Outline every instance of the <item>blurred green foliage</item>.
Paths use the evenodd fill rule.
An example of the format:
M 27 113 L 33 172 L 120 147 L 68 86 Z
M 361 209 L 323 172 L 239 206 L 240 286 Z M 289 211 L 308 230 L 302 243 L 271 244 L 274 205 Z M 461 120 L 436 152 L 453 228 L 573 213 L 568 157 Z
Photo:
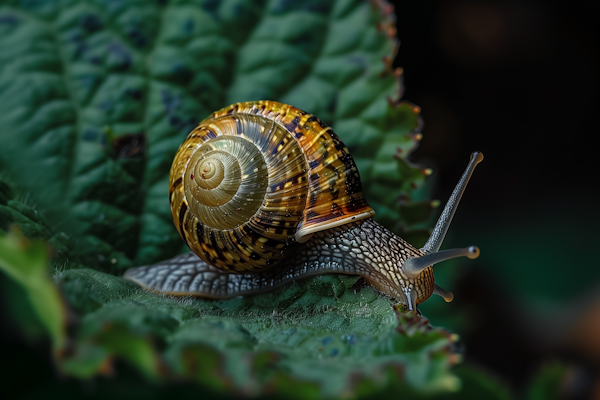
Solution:
M 561 386 L 565 383 L 565 378 L 569 372 L 568 368 L 563 365 L 556 363 L 545 365 L 537 375 L 532 384 L 527 394 L 527 400 L 549 400 L 562 398 L 564 390 Z

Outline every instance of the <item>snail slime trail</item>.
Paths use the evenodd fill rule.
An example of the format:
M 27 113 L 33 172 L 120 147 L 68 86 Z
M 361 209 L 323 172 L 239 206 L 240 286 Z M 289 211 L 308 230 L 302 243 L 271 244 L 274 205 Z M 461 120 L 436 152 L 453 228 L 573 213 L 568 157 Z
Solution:
M 233 104 L 213 113 L 194 129 L 180 147 L 171 167 L 169 186 L 170 205 L 175 226 L 192 252 L 153 265 L 131 268 L 123 276 L 147 289 L 175 295 L 194 295 L 209 298 L 222 299 L 265 292 L 295 280 L 328 273 L 341 273 L 361 276 L 382 292 L 412 310 L 435 293 L 448 301 L 453 300 L 453 294 L 435 284 L 432 266 L 439 262 L 458 257 L 477 258 L 480 250 L 474 246 L 459 249 L 439 250 L 462 195 L 476 165 L 483 160 L 483 154 L 475 152 L 444 209 L 429 239 L 423 248 L 418 249 L 373 220 L 374 210 L 369 206 L 363 193 L 358 169 L 346 146 L 330 128 L 314 116 L 292 106 L 270 101 L 254 101 Z

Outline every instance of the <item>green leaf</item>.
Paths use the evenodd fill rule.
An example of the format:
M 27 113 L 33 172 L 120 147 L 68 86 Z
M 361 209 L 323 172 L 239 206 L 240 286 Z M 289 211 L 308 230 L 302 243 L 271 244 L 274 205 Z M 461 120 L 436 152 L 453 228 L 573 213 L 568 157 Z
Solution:
M 432 329 L 427 320 L 412 313 L 401 313 L 401 325 L 390 302 L 368 286 L 355 293 L 354 286 L 358 278 L 339 275 L 324 276 L 297 283 L 292 290 L 285 288 L 267 294 L 221 301 L 173 297 L 148 293 L 119 278 L 87 269 L 76 269 L 60 272 L 60 279 L 65 292 L 86 291 L 96 300 L 96 307 L 79 305 L 80 309 L 92 310 L 83 317 L 78 341 L 83 348 L 100 347 L 107 354 L 115 354 L 136 365 L 149 376 L 158 376 L 161 372 L 157 351 L 164 349 L 163 356 L 168 374 L 194 380 L 213 389 L 253 395 L 278 394 L 286 393 L 288 381 L 300 386 L 298 393 L 288 393 L 292 398 L 301 398 L 307 393 L 318 394 L 318 398 L 339 396 L 352 388 L 353 377 L 359 377 L 379 390 L 399 382 L 407 384 L 412 390 L 424 392 L 456 390 L 460 382 L 448 371 L 454 359 L 448 355 L 456 338 L 445 331 Z M 88 352 L 89 357 L 80 356 L 76 364 L 104 366 L 97 358 L 97 353 Z M 379 375 L 392 366 L 393 377 L 381 380 Z M 119 327 L 116 335 L 111 327 Z M 148 345 L 150 337 L 155 347 Z
M 65 307 L 58 290 L 48 275 L 48 253 L 46 245 L 40 242 L 31 242 L 27 239 L 17 230 L 11 230 L 7 235 L 0 233 L 0 271 L 8 276 L 12 281 L 18 285 L 24 294 L 23 300 L 28 302 L 29 307 L 52 341 L 53 349 L 57 354 L 64 348 L 66 339 L 66 318 Z M 18 314 L 23 305 L 13 304 L 8 300 L 8 307 L 13 309 L 13 314 Z
M 173 155 L 189 131 L 211 112 L 233 102 L 263 99 L 278 100 L 311 112 L 335 128 L 358 162 L 368 200 L 383 207 L 381 221 L 396 229 L 389 221 L 399 219 L 398 196 L 409 199 L 411 190 L 424 182 L 424 172 L 406 163 L 404 157 L 417 145 L 420 122 L 418 108 L 399 101 L 401 71 L 391 71 L 390 62 L 397 48 L 393 36 L 393 19 L 383 10 L 360 0 L 294 2 L 233 0 L 227 1 L 113 2 L 71 1 L 26 2 L 6 1 L 0 9 L 0 140 L 0 161 L 15 180 L 32 197 L 51 222 L 76 240 L 81 259 L 87 267 L 118 272 L 132 266 L 157 261 L 177 254 L 182 242 L 172 224 L 167 193 L 167 180 Z

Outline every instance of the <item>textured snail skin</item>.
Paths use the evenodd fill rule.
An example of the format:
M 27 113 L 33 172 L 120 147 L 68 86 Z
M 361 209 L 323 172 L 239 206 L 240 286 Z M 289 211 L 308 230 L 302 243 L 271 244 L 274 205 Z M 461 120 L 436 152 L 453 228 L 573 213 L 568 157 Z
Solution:
M 222 299 L 265 292 L 299 279 L 330 273 L 338 273 L 362 276 L 371 284 L 384 293 L 408 305 L 414 303 L 407 298 L 416 298 L 416 305 L 431 297 L 434 287 L 434 280 L 432 268 L 427 268 L 414 279 L 410 279 L 403 273 L 401 266 L 407 258 L 422 256 L 421 252 L 370 218 L 316 233 L 309 241 L 301 246 L 288 261 L 266 271 L 253 273 L 233 274 L 210 265 L 190 252 L 154 265 L 135 268 L 127 271 L 125 278 L 149 289 L 175 295 L 198 295 L 209 298 Z

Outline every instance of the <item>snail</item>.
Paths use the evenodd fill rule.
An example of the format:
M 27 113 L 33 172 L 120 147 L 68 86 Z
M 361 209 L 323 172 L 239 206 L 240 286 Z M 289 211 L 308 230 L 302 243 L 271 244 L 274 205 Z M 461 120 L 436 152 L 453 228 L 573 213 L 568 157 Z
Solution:
M 484 157 L 480 152 L 473 153 L 469 164 L 444 209 L 430 237 L 422 249 L 417 249 L 375 221 L 373 211 L 364 197 L 358 170 L 348 150 L 332 129 L 310 114 L 291 106 L 271 101 L 251 101 L 231 105 L 213 113 L 194 129 L 179 148 L 171 168 L 169 183 L 170 204 L 174 222 L 183 240 L 192 251 L 153 265 L 129 269 L 123 277 L 147 289 L 175 295 L 194 295 L 207 298 L 222 299 L 265 292 L 293 281 L 327 273 L 359 275 L 376 288 L 411 310 L 435 293 L 450 302 L 454 295 L 435 284 L 432 265 L 448 259 L 464 256 L 473 259 L 480 254 L 476 246 L 438 251 L 466 186 L 475 167 Z

